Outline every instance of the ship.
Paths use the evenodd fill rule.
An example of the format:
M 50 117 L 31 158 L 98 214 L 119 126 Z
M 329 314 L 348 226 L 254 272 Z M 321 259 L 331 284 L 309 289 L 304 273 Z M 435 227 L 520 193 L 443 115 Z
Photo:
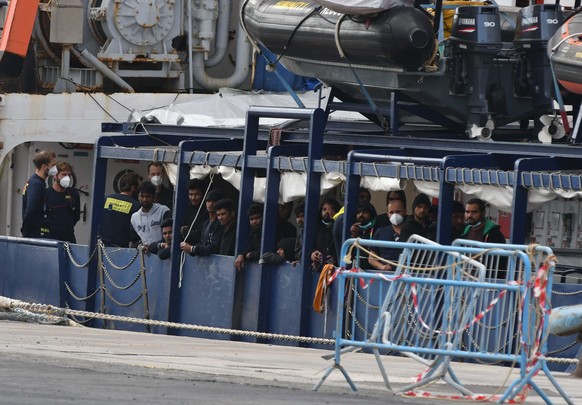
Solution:
M 148 162 L 164 163 L 166 185 L 175 187 L 173 222 L 182 223 L 188 196 L 184 185 L 192 175 L 212 179 L 212 187 L 224 187 L 238 203 L 237 253 L 247 248 L 249 227 L 245 214 L 252 202 L 264 202 L 264 218 L 274 218 L 279 203 L 305 201 L 304 250 L 313 246 L 321 195 L 330 193 L 343 202 L 346 217 L 354 216 L 358 190 L 362 185 L 372 191 L 372 204 L 384 211 L 386 191 L 404 189 L 410 200 L 419 191 L 438 199 L 437 242 L 450 244 L 451 201 L 477 195 L 491 202 L 487 213 L 499 223 L 512 244 L 540 243 L 554 248 L 560 263 L 554 282 L 553 306 L 569 305 L 581 291 L 578 262 L 582 227 L 582 211 L 576 198 L 582 189 L 580 155 L 578 149 L 558 140 L 564 136 L 570 116 L 557 107 L 548 43 L 565 19 L 560 6 L 543 4 L 503 11 L 489 4 L 455 6 L 449 34 L 442 31 L 440 13 L 447 8 L 439 1 L 426 7 L 401 5 L 369 14 L 345 14 L 309 1 L 152 1 L 70 0 L 26 2 L 20 0 L 3 7 L 6 17 L 0 47 L 3 94 L 0 100 L 0 186 L 5 190 L 0 211 L 1 294 L 17 299 L 99 313 L 201 326 L 196 330 L 134 324 L 88 317 L 76 320 L 92 326 L 215 338 L 324 347 L 323 340 L 333 338 L 335 288 L 332 284 L 327 313 L 314 312 L 311 305 L 319 281 L 305 254 L 297 264 L 248 263 L 244 271 L 235 271 L 232 256 L 182 257 L 175 239 L 170 260 L 163 261 L 130 248 L 105 248 L 98 237 L 105 195 L 118 190 L 118 179 L 129 170 L 145 175 Z M 32 171 L 31 156 L 47 148 L 74 166 L 73 186 L 81 192 L 82 219 L 75 228 L 79 244 L 20 237 L 22 189 Z M 564 349 L 555 355 L 572 359 L 579 350 L 574 337 L 549 337 L 550 350 Z M 261 253 L 275 251 L 275 221 L 264 221 Z M 402 24 L 412 30 L 401 35 Z

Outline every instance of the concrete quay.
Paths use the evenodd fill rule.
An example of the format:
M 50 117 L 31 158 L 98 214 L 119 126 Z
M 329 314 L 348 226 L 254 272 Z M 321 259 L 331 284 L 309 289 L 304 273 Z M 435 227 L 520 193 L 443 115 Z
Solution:
M 342 357 L 342 364 L 358 387 L 358 392 L 354 394 L 339 370 L 334 370 L 318 392 L 311 391 L 331 362 L 320 357 L 332 351 L 295 347 L 182 337 L 80 327 L 70 327 L 6 321 L 0 321 L 0 358 L 3 365 L 0 369 L 0 404 L 71 403 L 87 404 L 108 402 L 129 403 L 140 399 L 143 392 L 152 391 L 140 401 L 146 403 L 230 403 L 245 404 L 310 402 L 314 403 L 421 404 L 446 403 L 450 401 L 425 398 L 404 398 L 392 395 L 383 385 L 381 376 L 373 356 L 365 353 L 352 353 Z M 518 370 L 504 367 L 454 362 L 453 369 L 461 382 L 475 393 L 490 395 L 501 392 L 518 374 Z M 384 356 L 383 362 L 393 387 L 398 389 L 424 370 L 424 366 L 406 357 Z M 564 373 L 553 373 L 574 404 L 582 404 L 582 385 L 580 380 Z M 534 380 L 547 394 L 554 404 L 565 403 L 547 378 L 540 373 Z M 457 394 L 451 387 L 440 381 L 425 388 L 426 392 Z M 526 404 L 543 404 L 542 400 L 533 390 L 527 398 Z M 101 381 L 99 391 L 93 396 L 90 386 L 92 381 Z M 33 389 L 47 385 L 37 394 Z

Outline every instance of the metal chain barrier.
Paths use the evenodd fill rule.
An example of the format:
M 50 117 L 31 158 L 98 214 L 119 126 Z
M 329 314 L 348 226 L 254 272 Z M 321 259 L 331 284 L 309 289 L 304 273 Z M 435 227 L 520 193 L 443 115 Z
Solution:
M 137 249 L 135 254 L 128 263 L 122 266 L 115 264 L 111 259 L 103 242 L 99 238 L 95 248 L 87 262 L 83 264 L 79 264 L 73 257 L 69 243 L 65 243 L 64 247 L 70 260 L 78 268 L 87 267 L 92 260 L 97 255 L 99 274 L 99 285 L 95 291 L 85 297 L 81 297 L 74 293 L 67 282 L 64 283 L 67 291 L 71 297 L 78 301 L 85 301 L 93 298 L 97 293 L 101 292 L 101 307 L 100 312 L 104 314 L 106 312 L 105 303 L 105 295 L 115 304 L 121 307 L 131 307 L 143 297 L 147 301 L 147 294 L 145 284 L 143 289 L 138 296 L 128 303 L 121 302 L 115 298 L 107 288 L 105 284 L 105 279 L 109 281 L 110 285 L 114 288 L 123 291 L 127 290 L 136 284 L 139 279 L 145 277 L 145 265 L 143 259 L 143 251 L 141 247 Z M 127 286 L 122 286 L 115 282 L 110 272 L 107 270 L 106 263 L 112 266 L 113 269 L 122 271 L 128 269 L 136 260 L 141 253 L 142 258 L 139 271 L 133 280 Z M 150 317 L 149 316 L 146 303 L 146 318 Z
M 577 291 L 573 292 L 564 292 L 556 291 L 554 288 L 552 291 L 552 294 L 560 296 L 572 296 L 580 294 L 582 294 L 582 290 Z
M 86 262 L 83 264 L 79 264 L 75 259 L 73 256 L 71 251 L 69 242 L 65 242 L 67 243 L 64 243 L 64 249 L 72 263 L 75 267 L 80 268 L 84 268 L 88 266 L 89 264 L 93 259 L 99 248 L 99 246 L 97 245 Z
M 551 351 L 548 352 L 547 355 L 553 355 L 562 352 L 571 348 L 580 342 L 576 339 L 575 339 L 567 345 L 555 350 Z
M 121 307 L 129 307 L 133 305 L 144 295 L 142 291 L 135 299 L 128 303 L 123 303 L 114 298 L 109 290 L 105 287 L 103 287 L 103 289 L 108 297 L 117 305 Z
M 371 304 L 366 300 L 363 298 L 362 294 L 358 294 L 360 293 L 356 294 L 358 301 L 367 306 L 369 309 L 378 310 L 381 308 L 379 307 Z M 356 290 L 353 289 L 356 287 L 352 286 L 352 290 Z
M 109 256 L 107 250 L 105 246 L 101 240 L 100 241 L 99 239 L 98 244 L 99 247 L 102 251 L 103 256 L 106 260 L 114 269 L 119 270 L 124 270 L 126 269 L 133 264 L 139 255 L 140 251 L 142 250 L 142 246 L 140 245 L 136 251 L 135 255 L 133 257 L 130 261 L 130 262 L 125 265 L 121 266 L 120 265 L 116 265 Z
M 141 273 L 139 271 L 133 281 L 131 281 L 129 285 L 124 286 L 120 286 L 116 283 L 113 280 L 104 263 L 102 263 L 102 269 L 107 279 L 111 284 L 114 288 L 124 291 L 132 287 L 140 278 L 141 277 Z
M 85 301 L 92 298 L 98 293 L 100 289 L 99 288 L 95 289 L 92 293 L 84 297 L 78 297 L 72 290 L 67 282 L 65 282 L 65 287 L 70 295 L 76 300 L 79 301 Z

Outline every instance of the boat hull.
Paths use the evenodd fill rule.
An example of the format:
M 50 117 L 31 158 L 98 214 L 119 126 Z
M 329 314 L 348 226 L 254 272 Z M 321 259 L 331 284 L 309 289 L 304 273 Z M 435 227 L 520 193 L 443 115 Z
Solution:
M 358 65 L 369 65 L 410 69 L 420 68 L 429 61 L 436 51 L 436 41 L 429 16 L 421 10 L 410 7 L 396 7 L 385 11 L 373 17 L 363 16 L 348 16 L 304 2 L 282 2 L 271 0 L 250 0 L 242 10 L 244 21 L 248 34 L 272 52 L 290 57 L 299 57 L 331 64 L 340 62 Z
M 549 42 L 548 49 L 554 68 L 555 74 L 560 84 L 569 91 L 576 94 L 582 94 L 582 34 L 582 14 L 579 13 L 572 16 L 565 21 L 560 30 L 557 31 Z

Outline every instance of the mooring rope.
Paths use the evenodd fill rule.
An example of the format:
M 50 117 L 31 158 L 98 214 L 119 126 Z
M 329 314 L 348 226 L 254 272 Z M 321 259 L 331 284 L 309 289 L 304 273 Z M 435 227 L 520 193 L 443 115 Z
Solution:
M 8 320 L 34 322 L 74 326 L 81 326 L 78 322 L 70 320 L 67 316 L 74 318 L 81 317 L 124 322 L 178 329 L 185 329 L 204 332 L 254 337 L 275 340 L 284 340 L 317 344 L 334 345 L 335 339 L 318 338 L 240 330 L 163 321 L 152 320 L 91 312 L 57 307 L 50 305 L 24 302 L 0 296 L 0 320 Z M 546 361 L 567 364 L 578 364 L 579 360 L 575 359 L 548 357 L 543 357 Z
M 184 329 L 212 333 L 254 337 L 258 338 L 276 340 L 283 340 L 316 344 L 332 345 L 336 343 L 334 339 L 308 337 L 282 334 L 250 331 L 206 326 L 138 318 L 114 315 L 56 307 L 51 305 L 24 302 L 0 296 L 0 311 L 21 309 L 35 313 L 42 313 L 50 316 L 63 317 L 69 316 L 84 317 L 113 321 L 128 322 L 144 325 L 155 326 L 178 329 Z

